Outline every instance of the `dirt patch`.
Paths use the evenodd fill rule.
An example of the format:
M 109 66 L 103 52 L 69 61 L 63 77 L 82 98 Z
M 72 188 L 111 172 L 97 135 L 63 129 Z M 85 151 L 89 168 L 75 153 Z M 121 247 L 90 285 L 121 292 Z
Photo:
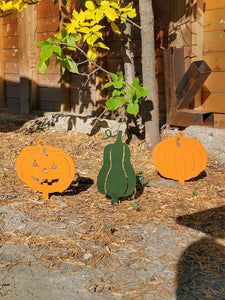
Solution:
M 0 157 L 0 229 L 1 233 L 0 250 L 0 294 L 3 299 L 11 300 L 62 299 L 70 300 L 137 299 L 151 300 L 162 299 L 171 300 L 192 299 L 225 299 L 225 192 L 224 188 L 225 172 L 224 165 L 213 157 L 209 158 L 207 168 L 200 176 L 181 185 L 175 181 L 161 178 L 152 164 L 151 153 L 145 146 L 144 142 L 138 141 L 130 145 L 132 164 L 139 179 L 134 196 L 124 200 L 115 206 L 111 206 L 110 200 L 98 192 L 95 181 L 102 164 L 104 147 L 114 139 L 103 140 L 104 134 L 100 133 L 94 136 L 75 132 L 62 132 L 51 129 L 29 133 L 23 130 L 5 131 L 1 124 L 0 138 L 1 142 Z M 24 147 L 36 143 L 38 139 L 44 139 L 49 145 L 61 148 L 73 158 L 77 173 L 70 187 L 64 192 L 51 195 L 49 200 L 42 199 L 41 194 L 27 187 L 18 178 L 15 169 L 16 158 Z

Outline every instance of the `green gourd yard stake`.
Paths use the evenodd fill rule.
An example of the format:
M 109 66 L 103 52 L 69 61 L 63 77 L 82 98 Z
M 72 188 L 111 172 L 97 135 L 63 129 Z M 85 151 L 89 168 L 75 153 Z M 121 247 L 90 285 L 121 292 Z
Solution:
M 115 143 L 107 145 L 104 150 L 103 165 L 99 173 L 97 180 L 97 187 L 100 193 L 107 195 L 111 198 L 112 205 L 118 202 L 119 197 L 126 197 L 132 194 L 135 188 L 136 184 L 136 177 L 135 172 L 131 164 L 130 159 L 130 151 L 129 146 L 122 142 L 122 131 L 119 131 Z M 113 137 L 110 130 L 110 134 L 107 138 Z

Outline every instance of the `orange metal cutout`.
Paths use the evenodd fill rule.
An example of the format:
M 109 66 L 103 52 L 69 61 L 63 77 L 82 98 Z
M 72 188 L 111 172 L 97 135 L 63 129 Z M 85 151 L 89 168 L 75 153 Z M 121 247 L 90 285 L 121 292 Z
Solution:
M 47 146 L 44 140 L 38 140 L 37 146 L 29 146 L 23 149 L 19 155 L 16 162 L 16 170 L 18 175 L 20 179 L 30 187 L 42 193 L 43 199 L 48 199 L 50 193 L 61 192 L 69 187 L 74 177 L 75 173 L 75 166 L 73 161 L 71 157 L 59 148 L 55 147 Z
M 166 139 L 157 144 L 153 150 L 153 162 L 156 168 L 160 174 L 164 177 L 173 179 L 177 180 L 181 183 L 184 183 L 184 181 L 195 177 L 199 175 L 205 168 L 207 164 L 207 155 L 206 151 L 199 141 L 193 138 L 185 138 L 183 132 L 178 132 L 175 137 Z

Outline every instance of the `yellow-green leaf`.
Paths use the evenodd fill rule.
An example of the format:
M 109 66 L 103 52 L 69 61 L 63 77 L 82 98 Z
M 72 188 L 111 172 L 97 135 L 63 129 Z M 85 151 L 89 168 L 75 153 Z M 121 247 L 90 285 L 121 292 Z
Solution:
M 136 17 L 137 13 L 136 15 L 136 11 L 137 10 L 133 9 L 131 11 L 127 13 L 127 14 L 129 18 L 133 18 Z
M 85 6 L 86 8 L 90 10 L 94 10 L 95 9 L 95 5 L 94 5 L 93 1 L 86 1 Z
M 86 15 L 85 14 L 81 9 L 80 12 L 77 18 L 78 21 L 82 24 L 83 24 L 86 18 Z
M 118 5 L 117 1 L 112 1 L 110 0 L 110 6 L 115 8 L 118 9 L 119 9 L 119 5 Z
M 86 27 L 82 27 L 76 30 L 79 32 L 84 33 L 89 33 L 90 32 L 90 28 Z
M 99 38 L 96 34 L 92 34 L 88 39 L 87 37 L 87 43 L 91 45 L 92 47 L 93 45 L 98 38 Z
M 104 12 L 107 18 L 111 21 L 115 21 L 118 17 L 116 12 L 115 9 L 109 7 L 109 9 L 108 7 L 105 11 L 104 9 Z
M 101 4 L 100 8 L 103 10 L 105 10 L 109 8 L 109 1 L 101 1 L 100 6 Z
M 91 46 L 90 45 L 87 53 L 87 55 L 90 59 L 95 60 L 96 56 L 97 58 L 97 53 L 96 48 L 95 48 Z
M 94 46 L 98 47 L 109 50 L 109 46 L 108 48 L 104 43 L 100 42 L 99 42 L 94 45 Z
M 118 34 L 119 36 L 121 33 L 121 32 L 118 27 L 114 22 L 111 22 L 111 27 L 114 33 Z
M 101 20 L 104 14 L 102 10 L 98 9 L 96 9 L 95 14 L 95 19 L 97 23 Z
M 100 30 L 106 26 L 99 25 L 95 25 L 95 26 L 91 28 L 92 33 L 93 32 L 96 32 Z

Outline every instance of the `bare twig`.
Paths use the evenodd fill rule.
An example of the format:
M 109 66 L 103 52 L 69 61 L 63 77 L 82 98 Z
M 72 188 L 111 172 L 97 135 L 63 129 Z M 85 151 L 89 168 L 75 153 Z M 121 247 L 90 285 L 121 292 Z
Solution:
M 102 117 L 107 110 L 106 108 L 97 118 L 94 123 L 92 128 L 94 128 L 99 119 Z
M 88 74 L 84 73 L 80 73 L 80 75 L 85 76 L 87 76 L 88 77 L 84 85 L 85 86 L 86 86 L 90 78 L 93 74 L 99 70 L 99 68 L 96 69 L 90 73 Z
M 110 72 L 109 72 L 105 69 L 100 66 L 96 63 L 90 58 L 87 55 L 85 51 L 76 45 L 68 43 L 64 43 L 60 42 L 61 45 L 72 46 L 80 51 L 87 59 L 90 63 L 94 65 L 100 70 L 108 74 L 110 74 Z
M 142 27 L 137 24 L 128 18 L 125 17 L 121 15 L 117 14 L 117 16 L 119 16 L 121 18 L 125 19 L 126 21 L 130 23 L 134 26 L 135 26 L 141 30 L 142 30 Z

